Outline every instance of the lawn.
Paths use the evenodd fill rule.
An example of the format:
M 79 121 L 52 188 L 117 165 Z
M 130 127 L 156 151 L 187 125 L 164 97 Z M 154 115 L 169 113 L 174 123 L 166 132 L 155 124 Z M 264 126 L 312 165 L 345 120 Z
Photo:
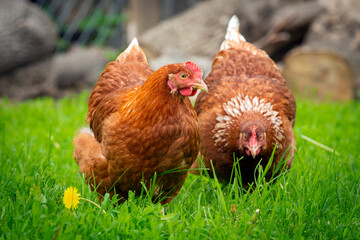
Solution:
M 216 181 L 205 176 L 189 176 L 177 198 L 167 206 L 152 203 L 148 197 L 135 198 L 131 194 L 129 200 L 122 204 L 114 206 L 110 200 L 103 203 L 101 209 L 82 199 L 77 210 L 69 210 L 64 207 L 63 196 L 65 189 L 71 186 L 76 187 L 83 198 L 97 202 L 96 194 L 92 192 L 78 172 L 78 167 L 72 156 L 73 148 L 71 144 L 77 129 L 85 125 L 88 92 L 56 101 L 49 98 L 36 99 L 20 103 L 14 103 L 5 99 L 0 100 L 0 155 L 1 159 L 0 176 L 0 239 L 95 239 L 264 239 L 358 239 L 360 235 L 360 120 L 360 102 L 336 103 L 316 103 L 301 99 L 297 103 L 297 118 L 295 128 L 297 139 L 297 149 L 293 167 L 288 174 L 281 176 L 272 186 L 260 180 L 257 188 L 251 193 L 239 189 L 236 183 L 223 186 Z M 303 139 L 302 134 L 338 151 L 337 155 Z

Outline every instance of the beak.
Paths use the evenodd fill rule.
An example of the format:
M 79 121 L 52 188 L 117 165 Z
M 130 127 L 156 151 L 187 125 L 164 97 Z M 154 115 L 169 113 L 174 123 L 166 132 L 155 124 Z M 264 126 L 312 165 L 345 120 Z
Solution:
M 249 149 L 251 154 L 253 158 L 254 160 L 256 156 L 259 148 L 257 146 L 253 146 Z
M 204 81 L 201 79 L 200 78 L 197 82 L 197 83 L 194 84 L 193 87 L 201 90 L 207 93 L 208 92 L 208 88 Z

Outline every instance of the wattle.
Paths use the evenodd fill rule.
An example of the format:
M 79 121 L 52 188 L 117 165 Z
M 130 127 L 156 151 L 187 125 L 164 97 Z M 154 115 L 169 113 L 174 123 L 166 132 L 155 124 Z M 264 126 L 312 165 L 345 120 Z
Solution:
M 183 88 L 179 90 L 179 93 L 183 96 L 193 96 L 197 93 L 197 89 L 193 89 L 190 87 L 188 88 Z

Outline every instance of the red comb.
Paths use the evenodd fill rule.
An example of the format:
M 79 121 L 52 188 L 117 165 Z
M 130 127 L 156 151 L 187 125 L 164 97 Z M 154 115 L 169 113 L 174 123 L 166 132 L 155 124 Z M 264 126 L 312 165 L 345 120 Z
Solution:
M 195 77 L 198 78 L 202 79 L 203 73 L 200 67 L 194 63 L 190 61 L 188 61 L 184 64 L 190 69 L 191 69 L 194 74 Z

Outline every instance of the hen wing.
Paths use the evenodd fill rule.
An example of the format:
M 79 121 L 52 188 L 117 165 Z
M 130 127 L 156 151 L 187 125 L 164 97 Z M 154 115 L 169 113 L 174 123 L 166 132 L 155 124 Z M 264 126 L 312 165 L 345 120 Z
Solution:
M 88 104 L 88 108 L 89 108 L 86 120 L 89 124 L 94 133 L 96 139 L 101 143 L 101 132 L 103 121 L 112 113 L 118 110 L 119 106 L 123 101 L 122 100 L 123 96 L 130 91 L 134 90 L 135 87 L 143 84 L 154 71 L 149 66 L 145 55 L 139 46 L 136 39 L 134 39 L 127 49 L 122 53 L 118 57 L 115 61 L 109 63 L 103 72 L 89 97 Z

